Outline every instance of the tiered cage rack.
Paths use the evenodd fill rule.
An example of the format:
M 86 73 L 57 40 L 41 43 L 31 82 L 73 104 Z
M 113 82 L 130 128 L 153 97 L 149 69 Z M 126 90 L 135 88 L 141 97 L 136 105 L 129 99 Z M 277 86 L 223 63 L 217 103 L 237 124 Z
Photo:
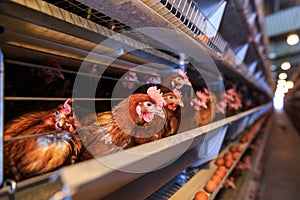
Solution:
M 154 160 L 156 165 L 152 172 L 138 173 L 128 173 L 109 168 L 95 159 L 62 168 L 54 172 L 18 182 L 15 189 L 15 183 L 1 178 L 2 186 L 0 193 L 0 198 L 6 199 L 11 197 L 33 199 L 44 199 L 48 198 L 59 199 L 69 198 L 80 199 L 86 198 L 93 199 L 123 197 L 129 196 L 133 199 L 151 198 L 153 193 L 166 184 L 170 184 L 178 174 L 194 163 L 200 167 L 217 156 L 224 146 L 250 127 L 271 109 L 272 86 L 273 84 L 267 61 L 268 47 L 263 21 L 261 1 L 249 0 L 242 1 L 206 0 L 201 1 L 191 0 L 108 0 L 101 1 L 93 0 L 63 0 L 59 1 L 43 0 L 5 0 L 0 2 L 1 50 L 1 89 L 0 130 L 2 134 L 6 119 L 12 118 L 7 106 L 13 102 L 21 108 L 29 103 L 46 107 L 49 102 L 62 103 L 67 97 L 44 97 L 27 95 L 17 96 L 2 92 L 10 90 L 4 82 L 7 72 L 13 73 L 24 67 L 50 69 L 42 64 L 49 56 L 63 66 L 62 72 L 72 79 L 77 75 L 91 76 L 91 74 L 77 73 L 83 62 L 109 67 L 103 77 L 107 80 L 116 81 L 125 71 L 132 70 L 145 74 L 155 71 L 167 74 L 180 67 L 184 58 L 179 52 L 171 53 L 160 49 L 172 48 L 172 41 L 190 44 L 205 50 L 223 75 L 224 81 L 229 84 L 239 83 L 247 86 L 248 90 L 259 93 L 264 99 L 253 107 L 238 114 L 190 131 L 132 148 L 132 152 L 143 152 L 147 149 L 151 151 L 123 163 L 121 167 L 128 168 L 138 167 L 141 162 L 145 166 Z M 144 27 L 165 28 L 179 32 L 183 37 L 178 38 L 172 35 L 165 40 L 160 41 L 145 34 L 139 29 Z M 100 159 L 121 159 L 127 153 L 122 151 Z M 100 96 L 93 100 L 99 102 L 121 100 Z M 198 69 L 201 73 L 216 76 L 213 71 Z M 113 45 L 105 45 L 104 40 L 113 37 Z M 96 47 L 95 56 L 87 58 L 88 54 Z M 190 143 L 188 150 L 181 156 L 186 143 Z M 195 77 L 190 80 L 196 85 L 199 80 Z M 175 161 L 166 167 L 155 171 L 171 161 Z M 6 142 L 1 133 L 1 143 Z M 129 30 L 126 34 L 115 35 Z M 128 53 L 128 49 L 138 49 Z M 144 68 L 134 68 L 141 64 Z M 0 153 L 2 163 L 2 144 Z M 136 187 L 144 188 L 137 191 Z M 213 85 L 219 83 L 206 83 Z

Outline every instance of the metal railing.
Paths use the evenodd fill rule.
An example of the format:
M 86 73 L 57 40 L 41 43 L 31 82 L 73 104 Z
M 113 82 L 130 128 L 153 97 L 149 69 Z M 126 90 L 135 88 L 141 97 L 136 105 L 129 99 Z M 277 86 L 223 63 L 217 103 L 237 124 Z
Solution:
M 196 37 L 202 34 L 205 34 L 205 39 L 202 39 L 202 42 L 206 43 L 210 48 L 216 52 L 224 53 L 225 48 L 228 44 L 222 37 L 218 32 L 218 31 L 203 13 L 197 3 L 192 0 L 162 0 L 158 1 L 152 1 L 155 3 L 150 4 L 149 7 L 155 8 L 154 11 L 159 12 L 162 8 L 166 8 L 175 16 L 182 22 L 173 24 L 178 27 L 183 24 L 187 26 L 189 30 L 193 32 Z M 147 4 L 148 0 L 141 0 Z M 164 15 L 164 13 L 161 14 Z

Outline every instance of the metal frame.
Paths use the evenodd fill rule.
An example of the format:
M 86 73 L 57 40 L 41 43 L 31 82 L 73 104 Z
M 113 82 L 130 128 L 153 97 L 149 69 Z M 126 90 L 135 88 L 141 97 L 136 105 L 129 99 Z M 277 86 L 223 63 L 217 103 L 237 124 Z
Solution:
M 64 198 L 71 197 L 75 199 L 79 199 L 89 194 L 91 198 L 101 198 L 110 193 L 117 190 L 144 175 L 143 173 L 136 174 L 126 173 L 110 168 L 104 164 L 111 160 L 117 160 L 121 161 L 128 156 L 127 151 L 123 151 L 96 159 L 77 164 L 76 167 L 68 166 L 57 171 L 56 177 L 61 180 L 64 188 L 68 188 L 68 190 L 60 192 L 59 195 L 63 194 Z M 132 169 L 139 166 L 141 162 L 145 164 L 154 160 L 158 167 L 163 166 L 177 157 L 178 150 L 183 148 L 186 143 L 192 140 L 195 140 L 190 148 L 196 147 L 203 138 L 201 138 L 210 132 L 251 114 L 255 114 L 257 117 L 269 110 L 272 105 L 270 104 L 260 106 L 250 110 L 211 124 L 179 134 L 170 137 L 164 138 L 154 142 L 141 145 L 130 149 L 130 152 L 134 152 L 136 153 L 143 152 L 147 149 L 149 153 L 130 158 L 130 161 L 122 162 L 119 169 Z M 118 178 L 116 181 L 116 176 L 122 177 L 122 181 Z M 199 157 L 194 159 L 194 162 L 201 158 Z
M 3 142 L 4 124 L 3 126 L 4 120 L 4 69 L 3 54 L 0 48 L 0 121 L 1 119 L 0 124 L 0 186 L 3 182 L 3 173 L 4 175 L 3 166 Z
M 103 196 L 113 191 L 118 189 L 143 175 L 137 174 L 131 175 L 121 174 L 122 182 L 115 180 L 115 176 L 120 176 L 120 172 L 99 165 L 97 161 L 93 160 L 88 162 L 79 163 L 76 167 L 72 166 L 64 168 L 58 171 L 53 175 L 48 175 L 42 178 L 47 183 L 51 184 L 49 176 L 59 182 L 62 181 L 63 186 L 61 191 L 54 196 L 54 199 L 61 197 L 85 197 L 87 193 L 90 194 Z M 167 144 L 166 148 L 155 151 L 150 155 L 146 155 L 141 158 L 135 159 L 128 163 L 124 163 L 124 165 L 136 165 L 139 161 L 157 157 L 160 159 L 162 166 L 167 160 L 163 160 L 166 155 L 171 152 L 180 147 L 181 144 L 190 140 L 196 139 L 193 147 L 197 146 L 197 142 L 199 142 L 201 137 L 208 132 L 229 124 L 239 119 L 270 109 L 271 105 L 269 104 L 258 107 L 228 118 L 222 121 L 218 121 L 212 124 L 171 137 L 160 140 L 154 143 L 142 145 L 131 149 L 137 152 L 148 148 L 152 150 L 161 147 L 161 144 Z M 28 10 L 32 9 L 38 11 L 36 15 L 46 14 L 48 19 L 53 23 L 58 21 L 67 24 L 68 28 L 79 28 L 83 30 L 75 37 L 82 37 L 86 32 L 90 37 L 91 31 L 95 36 L 106 37 L 111 36 L 114 32 L 95 23 L 58 8 L 43 1 L 43 5 L 47 5 L 50 9 L 46 10 L 44 6 L 39 7 L 42 1 L 34 0 L 32 5 L 26 4 L 25 0 L 13 0 L 12 2 L 21 7 L 26 7 Z M 196 16 L 201 16 L 201 11 L 196 9 L 197 7 L 180 0 L 176 14 L 178 13 L 185 19 L 182 21 L 175 21 L 166 25 L 168 27 L 172 27 L 177 31 L 178 28 L 198 41 L 200 45 L 202 44 L 199 39 L 195 38 L 195 31 L 199 32 L 195 25 L 204 26 L 201 18 Z M 33 182 L 39 186 L 41 177 L 37 177 L 27 181 L 18 183 L 21 193 L 16 194 L 25 194 L 21 191 L 31 186 Z M 146 52 L 166 60 L 177 62 L 178 60 L 173 57 L 158 51 Z M 129 45 L 147 47 L 147 46 L 128 37 L 129 38 L 119 38 L 119 40 Z M 224 49 L 225 55 L 230 55 L 232 59 L 235 55 L 228 43 L 225 43 Z M 161 6 L 155 10 L 163 16 L 171 13 L 165 11 L 169 8 Z M 222 37 L 217 35 L 215 43 L 223 48 Z M 208 51 L 217 58 L 217 50 L 208 45 Z M 107 157 L 118 159 L 125 153 L 123 151 Z M 1 78 L 0 88 L 3 88 L 3 62 L 2 62 L 0 74 Z M 240 76 L 258 88 L 261 87 L 253 81 L 244 76 Z M 100 173 L 96 172 L 93 177 L 89 177 L 89 173 L 93 172 L 97 169 L 104 169 Z M 56 29 L 55 25 L 48 24 L 42 28 Z M 154 19 L 161 17 L 149 9 L 146 12 L 156 16 Z M 3 98 L 3 89 L 2 91 L 1 106 L 3 107 L 3 100 L 9 100 L 10 97 Z M 0 190 L 0 194 L 7 193 L 8 186 Z M 65 29 L 61 33 L 68 34 L 75 34 Z M 13 12 L 9 16 L 17 16 L 19 12 Z M 174 172 L 183 169 L 175 166 Z M 3 134 L 3 120 L 0 127 Z M 44 184 L 43 189 L 47 189 L 48 184 Z M 170 14 L 168 20 L 174 20 Z M 3 108 L 0 113 L 3 118 Z M 104 191 L 98 191 L 101 186 Z M 174 27 L 175 22 L 177 23 L 176 30 Z M 192 23 L 195 28 L 190 29 Z M 173 157 L 167 157 L 171 160 L 175 155 L 172 154 Z M 171 9 L 177 6 L 172 4 Z M 195 156 L 190 162 L 196 160 Z M 129 2 L 122 0 L 120 3 Z M 179 12 L 179 8 L 183 10 L 183 12 Z M 42 19 L 36 19 L 41 23 Z M 230 64 L 227 68 L 233 68 Z M 175 145 L 173 139 L 177 140 Z M 68 49 L 75 49 L 75 46 Z M 147 174 L 148 177 L 154 174 Z M 167 3 L 172 1 L 166 0 Z M 170 180 L 170 176 L 166 179 Z M 32 17 L 29 14 L 28 18 Z M 65 27 L 58 27 L 62 29 Z M 184 13 L 186 10 L 186 16 Z M 28 19 L 29 21 L 34 19 Z

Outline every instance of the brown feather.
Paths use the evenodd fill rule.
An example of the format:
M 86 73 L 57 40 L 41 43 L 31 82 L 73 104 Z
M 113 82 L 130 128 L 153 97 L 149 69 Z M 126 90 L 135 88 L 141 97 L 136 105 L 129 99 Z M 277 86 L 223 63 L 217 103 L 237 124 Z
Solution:
M 217 99 L 215 95 L 211 91 L 210 93 L 210 98 L 208 103 L 207 104 L 207 109 L 202 109 L 200 110 L 199 119 L 199 126 L 207 125 L 208 124 L 212 122 L 215 116 L 215 106 L 217 102 Z
M 6 177 L 15 179 L 15 181 L 49 172 L 56 169 L 64 164 L 71 163 L 73 162 L 72 155 L 77 156 L 79 153 L 82 147 L 80 140 L 75 131 L 69 132 L 65 130 L 60 131 L 67 133 L 62 133 L 40 136 L 31 138 L 21 139 L 9 141 L 4 143 L 4 169 Z M 53 133 L 57 132 L 54 125 L 55 121 L 55 109 L 50 111 L 32 113 L 23 115 L 7 124 L 5 127 L 4 138 L 7 139 L 15 137 L 25 136 L 39 134 Z M 70 117 L 66 120 L 73 125 L 73 117 Z
M 81 159 L 84 160 L 91 157 L 92 154 L 95 157 L 100 157 L 121 150 L 129 148 L 133 146 L 137 143 L 144 143 L 138 138 L 145 137 L 139 134 L 141 133 L 139 128 L 143 127 L 147 127 L 152 123 L 146 123 L 143 119 L 139 118 L 136 112 L 136 108 L 139 102 L 144 102 L 148 101 L 152 102 L 151 98 L 146 94 L 132 94 L 121 102 L 110 112 L 98 113 L 96 117 L 97 117 L 97 121 L 93 121 L 88 125 L 89 129 L 82 138 L 88 152 L 84 152 Z M 147 141 L 152 139 L 147 138 Z M 152 128 L 147 128 L 150 130 Z

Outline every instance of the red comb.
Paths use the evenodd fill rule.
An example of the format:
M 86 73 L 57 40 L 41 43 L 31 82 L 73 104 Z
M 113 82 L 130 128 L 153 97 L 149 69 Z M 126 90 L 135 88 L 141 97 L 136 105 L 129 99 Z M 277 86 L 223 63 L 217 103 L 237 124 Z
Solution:
M 187 76 L 186 72 L 185 72 L 182 70 L 180 68 L 178 73 L 185 79 L 183 80 L 189 80 L 188 76 Z
M 183 98 L 182 97 L 182 95 L 180 91 L 176 89 L 174 89 L 173 92 L 175 96 L 179 99 Z
M 156 89 L 158 88 L 155 86 L 151 86 L 153 87 L 149 87 L 147 91 L 147 93 L 150 97 L 155 103 L 157 105 L 161 107 L 163 107 L 163 104 L 164 100 L 162 94 L 161 92 L 160 94 L 160 89 Z

